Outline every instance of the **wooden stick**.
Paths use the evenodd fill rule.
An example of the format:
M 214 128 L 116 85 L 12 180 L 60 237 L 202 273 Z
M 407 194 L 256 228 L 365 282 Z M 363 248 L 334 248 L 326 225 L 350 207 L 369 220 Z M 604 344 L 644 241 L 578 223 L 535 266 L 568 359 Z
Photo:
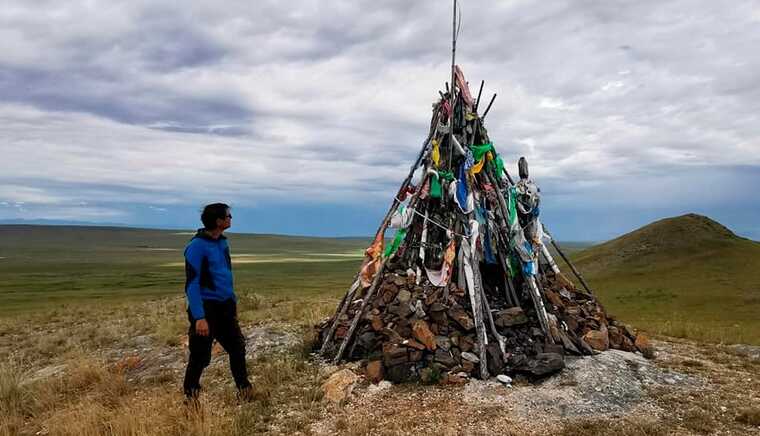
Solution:
M 548 318 L 541 294 L 536 283 L 535 277 L 524 273 L 524 279 L 528 282 L 529 288 L 529 293 L 534 303 L 541 327 L 550 343 L 554 343 L 555 342 L 549 326 Z
M 500 350 L 502 354 L 502 356 L 506 361 L 506 341 L 504 337 L 499 333 L 496 327 L 487 297 L 483 290 L 483 299 L 485 314 L 492 332 L 492 334 L 496 339 L 499 345 Z
M 360 308 L 355 314 L 350 327 L 333 361 L 336 365 L 341 360 L 347 346 L 352 339 L 354 333 L 362 317 L 364 312 L 376 289 L 383 275 L 386 265 L 387 259 L 384 259 L 369 289 L 363 299 Z
M 476 102 L 474 107 L 473 110 L 474 113 L 477 114 L 477 111 L 481 97 L 482 92 L 484 85 L 484 80 L 482 80 L 480 86 Z
M 563 252 L 559 246 L 556 242 L 553 236 L 549 233 L 547 228 L 542 223 L 543 229 L 545 233 L 549 235 L 551 242 L 553 246 L 564 260 L 571 270 L 581 283 L 584 288 L 589 294 L 594 295 L 594 293 L 585 281 L 581 274 Z
M 490 110 L 493 103 L 497 95 L 498 94 L 494 93 L 483 115 L 480 120 L 484 120 Z
M 342 299 L 340 304 L 336 310 L 336 315 L 323 341 L 323 343 L 320 349 L 319 354 L 323 356 L 326 352 L 329 344 L 336 329 L 340 319 L 346 312 L 352 301 L 354 294 L 361 284 L 361 280 L 358 273 L 352 285 Z
M 476 263 L 477 259 L 472 258 L 469 241 L 463 238 L 462 246 L 465 251 L 465 263 L 464 268 L 467 281 L 468 293 L 469 293 L 476 330 L 480 347 L 479 353 L 481 378 L 485 380 L 489 378 L 486 357 L 486 349 L 488 342 L 483 319 L 484 312 L 480 296 L 482 292 L 479 281 L 480 281 L 479 270 L 476 274 L 477 263 L 474 268 L 471 263 Z

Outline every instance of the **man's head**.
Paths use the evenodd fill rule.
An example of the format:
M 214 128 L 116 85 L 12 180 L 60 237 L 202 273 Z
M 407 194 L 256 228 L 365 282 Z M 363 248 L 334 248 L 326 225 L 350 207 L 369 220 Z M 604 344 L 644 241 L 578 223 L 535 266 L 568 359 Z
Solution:
M 215 203 L 204 206 L 201 216 L 201 220 L 204 226 L 205 230 L 209 231 L 218 230 L 225 230 L 231 226 L 231 221 L 232 217 L 230 212 L 230 208 L 227 204 L 221 203 Z

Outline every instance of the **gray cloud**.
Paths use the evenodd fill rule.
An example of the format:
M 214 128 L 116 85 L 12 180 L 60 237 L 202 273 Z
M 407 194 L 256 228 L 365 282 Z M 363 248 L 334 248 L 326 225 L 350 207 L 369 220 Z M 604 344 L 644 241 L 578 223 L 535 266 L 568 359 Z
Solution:
M 0 151 L 13 164 L 0 175 L 0 200 L 48 204 L 124 197 L 148 204 L 188 204 L 225 191 L 244 204 L 289 195 L 296 201 L 358 202 L 364 196 L 387 198 L 405 173 L 427 131 L 431 104 L 447 79 L 450 50 L 450 7 L 436 2 L 360 2 L 185 2 L 176 6 L 139 2 L 10 2 L 0 13 Z M 603 186 L 634 192 L 641 186 L 666 185 L 668 202 L 692 204 L 692 195 L 679 188 L 710 167 L 720 172 L 722 181 L 748 197 L 751 189 L 733 182 L 760 168 L 760 35 L 760 5 L 755 1 L 735 1 L 730 8 L 708 1 L 628 2 L 462 2 L 463 18 L 457 58 L 476 92 L 480 79 L 486 79 L 485 100 L 495 91 L 499 95 L 487 121 L 491 137 L 510 164 L 525 154 L 545 192 L 567 205 L 606 201 Z

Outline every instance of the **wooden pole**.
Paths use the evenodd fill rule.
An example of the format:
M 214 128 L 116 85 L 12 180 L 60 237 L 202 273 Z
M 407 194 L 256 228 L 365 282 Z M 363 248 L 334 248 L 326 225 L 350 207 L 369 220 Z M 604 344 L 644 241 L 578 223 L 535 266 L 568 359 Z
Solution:
M 336 315 L 323 341 L 319 354 L 323 356 L 326 352 L 329 344 L 336 329 L 341 317 L 345 314 L 352 301 L 354 295 L 356 291 L 361 285 L 361 280 L 358 273 L 352 285 L 342 299 L 340 304 L 336 310 Z
M 451 158 L 452 160 L 453 137 L 454 133 L 453 130 L 454 108 L 454 97 L 456 88 L 455 75 L 455 65 L 456 43 L 456 24 L 457 4 L 457 0 L 453 0 L 452 34 L 452 47 L 451 70 L 451 84 L 449 97 L 450 101 L 449 128 L 449 150 L 447 167 L 450 171 L 452 167 Z
M 481 121 L 484 120 L 490 110 L 491 107 L 497 95 L 498 94 L 494 93 L 484 113 L 481 118 Z
M 479 104 L 481 97 L 484 84 L 484 80 L 482 80 L 481 83 L 478 94 L 477 99 L 475 105 L 473 109 L 473 113 L 477 114 L 477 110 L 479 106 Z
M 352 339 L 352 337 L 363 315 L 365 309 L 372 297 L 384 273 L 387 260 L 387 258 L 382 260 L 382 263 L 370 287 L 362 301 L 362 303 L 359 309 L 355 314 L 350 327 L 333 361 L 335 364 L 339 363 L 342 358 L 346 348 Z

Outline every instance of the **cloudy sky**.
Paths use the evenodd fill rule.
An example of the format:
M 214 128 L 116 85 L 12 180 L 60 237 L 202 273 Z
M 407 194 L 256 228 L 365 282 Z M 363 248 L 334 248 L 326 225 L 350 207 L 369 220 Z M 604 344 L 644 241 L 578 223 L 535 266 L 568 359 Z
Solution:
M 159 227 L 197 227 L 199 206 L 210 201 L 231 203 L 237 231 L 322 235 L 367 235 L 373 232 L 426 136 L 431 104 L 449 75 L 451 24 L 449 1 L 307 1 L 173 2 L 164 6 L 149 1 L 4 1 L 0 17 L 0 220 L 61 220 Z M 660 218 L 694 211 L 715 218 L 743 236 L 760 238 L 760 0 L 724 2 L 706 1 L 467 1 L 463 2 L 457 58 L 474 90 L 483 78 L 486 94 L 499 94 L 487 120 L 490 135 L 514 173 L 517 157 L 527 156 L 536 182 L 542 187 L 544 220 L 561 240 L 604 240 Z

